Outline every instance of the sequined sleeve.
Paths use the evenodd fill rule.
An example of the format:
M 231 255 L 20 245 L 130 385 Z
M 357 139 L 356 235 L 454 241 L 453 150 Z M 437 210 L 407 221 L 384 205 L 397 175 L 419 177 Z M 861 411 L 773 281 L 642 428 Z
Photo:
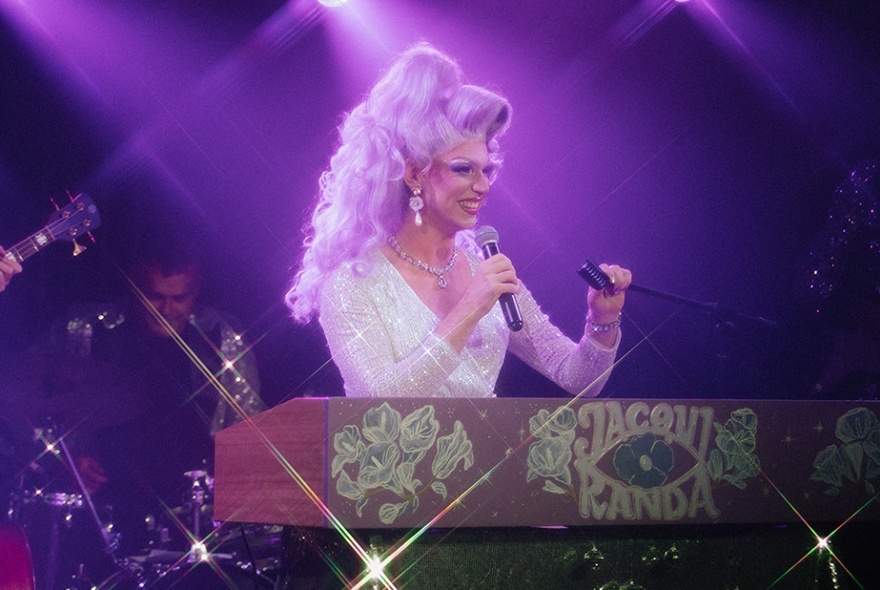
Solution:
M 459 365 L 461 357 L 452 347 L 433 333 L 434 325 L 425 313 L 414 311 L 412 301 L 404 301 L 407 294 L 399 292 L 402 283 L 388 276 L 388 265 L 377 267 L 368 276 L 358 276 L 348 264 L 333 273 L 322 289 L 320 321 L 335 363 L 343 377 L 347 396 L 407 397 L 442 396 L 446 390 L 443 385 Z
M 528 290 L 523 286 L 517 298 L 525 322 L 522 331 L 510 335 L 509 350 L 537 371 L 573 395 L 583 394 L 588 397 L 597 396 L 609 377 L 620 341 L 619 335 L 613 347 L 609 349 L 599 346 L 585 333 L 576 344 L 550 322 Z

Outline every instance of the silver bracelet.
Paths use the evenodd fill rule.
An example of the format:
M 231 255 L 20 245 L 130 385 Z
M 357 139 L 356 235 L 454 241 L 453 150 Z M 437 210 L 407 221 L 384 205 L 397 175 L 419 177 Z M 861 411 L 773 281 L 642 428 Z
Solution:
M 616 320 L 610 323 L 606 324 L 597 324 L 592 321 L 588 316 L 587 319 L 587 325 L 591 328 L 594 333 L 599 334 L 603 334 L 608 332 L 620 326 L 621 322 L 621 315 Z

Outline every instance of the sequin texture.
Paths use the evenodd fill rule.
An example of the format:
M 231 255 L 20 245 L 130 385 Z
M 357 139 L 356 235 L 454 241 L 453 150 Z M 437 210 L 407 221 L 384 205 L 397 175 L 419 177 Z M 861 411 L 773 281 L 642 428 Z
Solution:
M 357 272 L 355 263 L 346 263 L 332 273 L 322 289 L 320 321 L 334 360 L 344 378 L 346 396 L 369 397 L 492 397 L 507 348 L 536 370 L 574 395 L 588 388 L 587 395 L 597 395 L 607 379 L 607 370 L 612 364 L 618 348 L 605 349 L 598 346 L 585 334 L 578 343 L 572 341 L 551 324 L 524 286 L 517 297 L 526 324 L 520 332 L 512 333 L 507 328 L 499 305 L 482 318 L 460 354 L 433 333 L 441 320 L 425 305 L 381 252 L 376 250 L 367 255 L 370 269 L 364 276 Z M 466 257 L 473 272 L 479 262 L 468 253 Z M 516 392 L 521 395 L 540 392 Z

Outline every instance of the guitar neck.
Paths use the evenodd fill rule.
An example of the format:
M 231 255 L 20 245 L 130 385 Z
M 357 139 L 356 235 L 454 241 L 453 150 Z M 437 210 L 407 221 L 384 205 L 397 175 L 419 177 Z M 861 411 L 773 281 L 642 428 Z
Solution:
M 87 194 L 80 194 L 67 205 L 52 214 L 46 226 L 8 249 L 3 256 L 8 259 L 21 262 L 58 240 L 74 242 L 74 256 L 84 249 L 76 243 L 76 239 L 100 226 L 100 218 L 97 208 Z
M 55 241 L 55 237 L 47 226 L 18 243 L 8 248 L 6 252 L 5 257 L 21 262 L 38 252 Z

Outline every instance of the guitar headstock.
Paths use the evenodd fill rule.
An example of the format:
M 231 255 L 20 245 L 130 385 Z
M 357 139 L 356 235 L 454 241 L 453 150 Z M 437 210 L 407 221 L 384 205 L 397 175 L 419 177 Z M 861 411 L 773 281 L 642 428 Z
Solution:
M 95 229 L 100 226 L 100 217 L 97 207 L 87 194 L 81 193 L 68 204 L 54 213 L 50 218 L 46 226 L 55 240 L 73 241 L 77 238 Z
M 100 217 L 97 208 L 90 197 L 83 193 L 72 199 L 70 203 L 52 214 L 46 226 L 19 243 L 7 249 L 5 256 L 20 262 L 24 260 L 57 240 L 70 241 L 74 243 L 74 256 L 83 251 L 84 247 L 75 241 L 100 226 Z

